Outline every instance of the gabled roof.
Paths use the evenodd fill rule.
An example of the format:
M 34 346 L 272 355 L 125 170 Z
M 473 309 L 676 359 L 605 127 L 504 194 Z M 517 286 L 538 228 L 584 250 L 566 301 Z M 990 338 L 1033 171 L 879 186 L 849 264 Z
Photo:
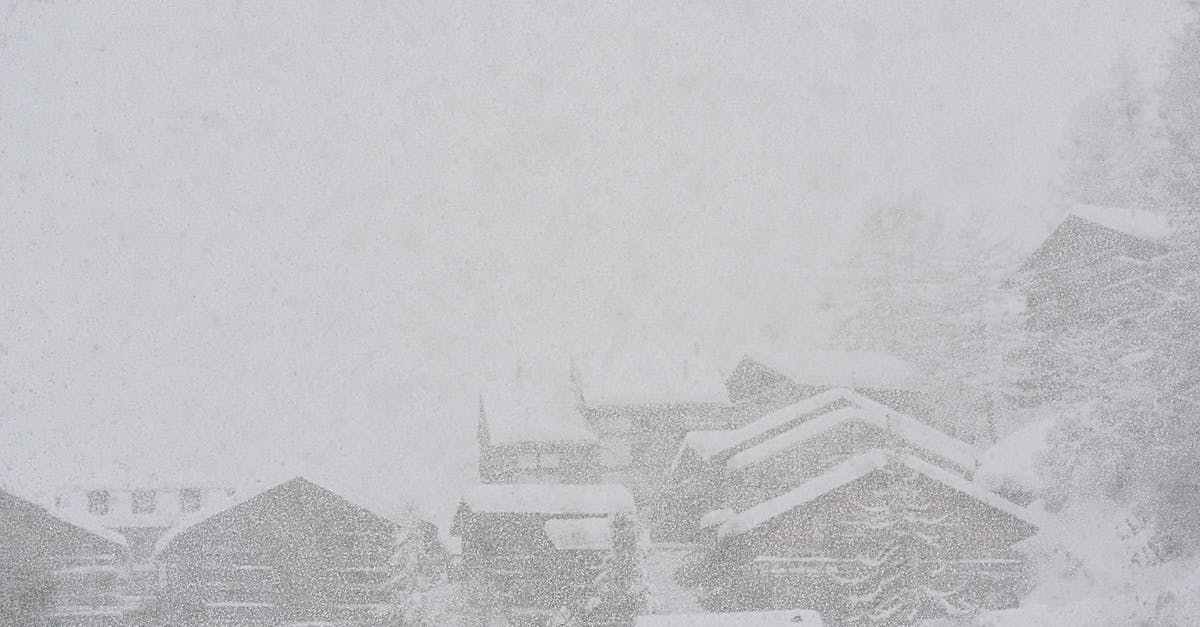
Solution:
M 6 495 L 22 508 L 33 512 L 37 515 L 59 522 L 115 545 L 124 548 L 128 548 L 128 543 L 125 537 L 118 533 L 104 527 L 100 521 L 90 516 L 71 513 L 53 511 L 38 504 L 5 485 L 0 484 L 0 496 Z
M 787 378 L 797 384 L 816 386 L 910 390 L 920 389 L 925 385 L 924 375 L 915 365 L 894 355 L 872 351 L 854 351 L 819 349 L 798 351 L 784 354 L 773 350 L 753 346 L 744 349 L 737 362 L 750 359 Z
M 196 511 L 165 532 L 156 542 L 152 553 L 156 555 L 167 548 L 175 539 L 214 518 L 284 487 L 301 483 L 312 486 L 392 524 L 411 522 L 417 516 L 411 515 L 403 519 L 395 513 L 384 513 L 378 503 L 368 498 L 357 490 L 344 486 L 337 486 L 334 490 L 326 486 L 330 483 L 324 480 L 320 485 L 301 476 L 296 476 L 286 480 L 261 482 L 247 489 L 239 490 L 235 499 L 228 502 L 220 502 Z
M 1073 215 L 1098 224 L 1107 228 L 1139 239 L 1154 240 L 1166 238 L 1173 234 L 1174 230 L 1166 214 L 1127 207 L 1118 207 L 1091 205 L 1078 205 L 1070 208 L 1069 215 Z
M 719 537 L 731 537 L 753 530 L 765 523 L 796 509 L 893 463 L 903 464 L 909 469 L 970 497 L 988 506 L 1001 511 L 1034 527 L 1040 526 L 1040 521 L 1034 513 L 978 486 L 954 473 L 943 469 L 914 456 L 881 449 L 876 449 L 847 460 L 784 494 L 754 506 L 740 513 L 722 525 L 719 531 Z
M 973 471 L 978 463 L 978 454 L 972 446 L 878 402 L 846 389 L 835 388 L 801 400 L 737 429 L 691 432 L 685 438 L 675 462 L 682 458 L 687 449 L 704 459 L 711 459 L 724 453 L 733 453 L 725 463 L 727 468 L 733 470 L 744 468 L 824 433 L 840 425 L 854 421 L 886 430 L 918 448 L 955 464 L 968 471 Z M 815 414 L 767 438 L 761 438 L 809 414 Z
M 766 415 L 739 428 L 728 430 L 716 430 L 694 431 L 687 434 L 681 446 L 681 453 L 686 450 L 693 451 L 702 458 L 709 459 L 781 427 L 803 415 L 815 412 L 840 401 L 848 401 L 856 395 L 846 389 L 837 388 L 821 392 Z
M 853 405 L 832 411 L 806 421 L 789 430 L 734 455 L 725 463 L 729 470 L 737 470 L 757 463 L 775 454 L 791 448 L 846 423 L 855 422 L 872 426 L 896 435 L 910 444 L 955 464 L 968 471 L 973 471 L 978 464 L 978 454 L 972 446 L 906 415 L 892 410 L 870 399 L 858 397 L 851 392 Z
M 464 498 L 464 504 L 474 512 L 605 515 L 615 513 L 630 513 L 634 511 L 633 497 L 626 487 L 614 484 L 481 484 L 470 489 Z

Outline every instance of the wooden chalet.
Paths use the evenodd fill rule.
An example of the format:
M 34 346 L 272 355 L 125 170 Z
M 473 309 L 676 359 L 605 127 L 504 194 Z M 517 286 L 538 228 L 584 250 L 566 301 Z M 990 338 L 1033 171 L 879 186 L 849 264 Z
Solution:
M 679 528 L 691 528 L 699 548 L 692 563 L 678 573 L 685 583 L 699 587 L 705 603 L 723 610 L 759 610 L 812 607 L 832 617 L 845 616 L 846 581 L 860 577 L 886 539 L 868 530 L 880 528 L 862 519 L 862 513 L 892 502 L 887 490 L 904 488 L 904 498 L 917 501 L 930 517 L 947 521 L 936 550 L 921 556 L 964 603 L 1000 608 L 1014 602 L 1023 580 L 1023 565 L 1010 546 L 1036 531 L 1036 519 L 1028 510 L 978 485 L 973 479 L 979 462 L 974 448 L 855 390 L 832 388 L 783 407 L 736 429 L 694 432 L 687 436 L 674 462 L 671 510 L 677 512 Z
M 123 617 L 137 602 L 122 593 L 129 559 L 128 544 L 123 537 L 102 527 L 95 520 L 54 513 L 6 489 L 0 489 L 0 613 L 6 624 L 45 625 L 124 625 Z
M 471 489 L 461 502 L 450 533 L 461 540 L 463 589 L 467 602 L 476 614 L 467 617 L 469 622 L 484 624 L 498 617 L 517 624 L 540 624 L 595 577 L 604 554 L 611 548 L 610 515 L 634 512 L 633 498 L 627 489 L 620 485 L 524 484 L 482 484 Z
M 563 380 L 540 382 L 536 390 L 525 384 L 515 389 L 495 385 L 481 396 L 477 435 L 479 450 L 479 478 L 485 483 L 595 483 L 599 478 L 599 441 L 584 419 L 578 399 Z
M 247 496 L 231 506 L 202 510 L 161 537 L 155 547 L 155 557 L 174 573 L 162 591 L 159 604 L 146 610 L 156 621 L 230 625 L 335 623 L 374 624 L 386 600 L 382 586 L 390 574 L 390 562 L 401 525 L 371 508 L 364 499 L 347 496 L 347 490 L 332 491 L 300 476 L 261 491 L 246 491 Z M 421 534 L 426 537 L 428 550 L 437 551 L 436 529 L 431 523 L 417 522 Z
M 1153 302 L 1157 295 L 1139 279 L 1149 273 L 1149 261 L 1167 251 L 1164 241 L 1174 232 L 1164 215 L 1139 210 L 1105 207 L 1081 206 L 1074 209 L 1026 260 L 1020 269 L 1017 280 L 1026 296 L 1029 325 L 1036 329 L 1070 324 L 1106 322 L 1123 311 L 1139 310 L 1138 303 Z

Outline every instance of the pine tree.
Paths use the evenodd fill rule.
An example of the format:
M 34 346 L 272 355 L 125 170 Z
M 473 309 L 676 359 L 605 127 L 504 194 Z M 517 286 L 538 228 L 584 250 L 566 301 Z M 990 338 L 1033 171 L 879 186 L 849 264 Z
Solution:
M 957 588 L 941 589 L 938 584 L 943 568 L 938 559 L 948 547 L 942 546 L 945 530 L 953 525 L 946 516 L 935 512 L 927 495 L 923 494 L 914 474 L 902 465 L 894 463 L 883 469 L 884 479 L 877 487 L 869 491 L 867 499 L 858 504 L 853 524 L 865 537 L 859 545 L 864 554 L 858 561 L 859 571 L 856 575 L 840 577 L 839 582 L 847 591 L 847 613 L 842 621 L 854 625 L 911 625 L 922 619 L 937 616 L 961 616 L 975 609 L 961 599 Z
M 447 581 L 444 565 L 430 549 L 429 541 L 413 521 L 397 530 L 394 550 L 389 565 L 392 574 L 384 586 L 390 601 L 384 617 L 395 625 L 440 625 L 445 623 L 449 610 L 448 606 Z

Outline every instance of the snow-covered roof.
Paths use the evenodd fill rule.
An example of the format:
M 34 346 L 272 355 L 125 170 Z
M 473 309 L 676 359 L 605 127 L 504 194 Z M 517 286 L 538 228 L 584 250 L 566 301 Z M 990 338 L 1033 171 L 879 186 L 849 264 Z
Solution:
M 908 389 L 921 389 L 924 385 L 924 374 L 910 362 L 890 354 L 869 351 L 808 350 L 785 354 L 759 347 L 747 347 L 739 359 L 751 359 L 799 384 L 821 386 L 836 386 L 853 388 Z
M 1049 443 L 1048 436 L 1056 422 L 1053 418 L 1046 418 L 1030 424 L 1003 438 L 980 455 L 980 465 L 974 477 L 975 482 L 989 490 L 1018 489 L 1036 493 L 1043 489 L 1042 480 L 1038 473 L 1037 456 L 1047 450 Z
M 910 469 L 994 508 L 1036 527 L 1041 525 L 1036 514 L 953 473 L 914 456 L 881 449 L 876 449 L 849 459 L 782 495 L 754 506 L 742 512 L 724 524 L 718 533 L 722 537 L 738 535 L 754 529 L 765 523 L 882 468 L 891 463 L 901 463 Z
M 293 476 L 284 480 L 259 480 L 236 492 L 236 496 L 228 501 L 216 502 L 200 509 L 181 519 L 177 524 L 166 531 L 155 543 L 154 554 L 164 551 L 177 537 L 222 513 L 287 484 L 298 481 L 303 481 L 325 490 L 343 499 L 356 507 L 370 512 L 383 519 L 399 524 L 409 522 L 417 517 L 406 505 L 386 504 L 379 499 L 370 497 L 361 489 L 333 479 L 320 478 L 320 483 L 305 476 Z
M 806 627 L 820 627 L 824 624 L 819 614 L 811 610 L 779 610 L 771 611 L 734 612 L 728 613 L 703 613 L 639 616 L 634 623 L 638 627 L 739 627 L 749 625 L 759 626 L 784 625 Z
M 839 388 L 824 391 L 777 410 L 739 428 L 728 430 L 706 430 L 690 432 L 686 435 L 681 449 L 690 449 L 706 459 L 724 452 L 789 422 L 801 415 L 814 412 L 832 403 L 849 400 L 856 395 L 848 390 Z
M 560 550 L 606 550 L 612 547 L 612 529 L 607 517 L 593 517 L 578 519 L 550 519 L 545 522 L 544 528 L 553 545 Z
M 107 528 L 97 519 L 90 515 L 56 511 L 41 505 L 18 490 L 4 484 L 0 484 L 0 491 L 26 503 L 44 514 L 48 517 L 59 521 L 121 547 L 128 548 L 128 542 L 123 535 Z
M 619 354 L 610 353 L 590 359 L 580 359 L 575 361 L 575 377 L 585 402 L 591 406 L 636 405 L 678 403 L 704 403 L 729 404 L 730 400 L 723 376 L 715 362 L 696 349 L 676 354 L 649 351 L 643 348 L 635 352 Z
M 614 513 L 630 513 L 634 511 L 633 497 L 626 487 L 614 484 L 484 484 L 475 486 L 467 492 L 464 501 L 473 512 L 606 515 Z
M 490 439 L 497 444 L 526 442 L 596 441 L 596 436 L 582 415 L 580 400 L 572 390 L 565 366 L 562 371 L 535 372 L 523 371 L 510 381 L 494 382 L 486 386 L 481 395 L 481 409 L 486 417 Z
M 1174 230 L 1166 214 L 1132 208 L 1089 205 L 1076 205 L 1069 210 L 1069 214 L 1094 222 L 1108 228 L 1140 239 L 1153 240 L 1162 239 L 1170 236 Z
M 727 462 L 727 469 L 739 469 L 751 465 L 850 421 L 856 421 L 890 431 L 911 444 L 972 472 L 978 464 L 978 454 L 972 446 L 878 402 L 846 389 L 835 388 L 801 400 L 737 429 L 693 432 L 687 435 L 682 445 L 707 459 L 736 447 L 794 420 L 801 415 L 813 413 L 839 400 L 848 402 L 849 406 L 831 410 L 808 419 L 777 435 L 733 455 Z

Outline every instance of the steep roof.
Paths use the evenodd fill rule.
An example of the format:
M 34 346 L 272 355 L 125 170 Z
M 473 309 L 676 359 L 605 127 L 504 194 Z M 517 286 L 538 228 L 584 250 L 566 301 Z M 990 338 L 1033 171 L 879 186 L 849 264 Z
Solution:
M 857 388 L 872 388 L 906 390 L 923 388 L 925 382 L 923 373 L 910 362 L 890 354 L 871 351 L 807 350 L 785 353 L 759 347 L 747 347 L 739 360 L 750 359 L 761 364 L 798 384 L 805 385 Z
M 1166 238 L 1173 234 L 1174 228 L 1165 214 L 1133 208 L 1090 205 L 1076 205 L 1070 209 L 1069 214 L 1094 222 L 1112 230 L 1141 239 L 1154 240 Z
M 974 447 L 904 414 L 894 411 L 875 401 L 850 393 L 852 406 L 831 411 L 801 423 L 795 427 L 734 455 L 726 463 L 726 467 L 732 470 L 744 468 L 820 435 L 838 426 L 851 422 L 857 422 L 888 431 L 909 443 L 936 456 L 951 462 L 968 471 L 973 471 L 978 464 L 978 455 Z
M 1040 526 L 1040 521 L 1034 513 L 1007 500 L 953 473 L 913 456 L 880 449 L 875 449 L 847 460 L 784 494 L 756 505 L 738 514 L 722 525 L 719 531 L 719 537 L 730 537 L 745 533 L 893 463 L 899 463 L 920 474 L 1035 527 Z
M 804 442 L 842 424 L 854 421 L 884 429 L 917 447 L 970 471 L 978 465 L 978 454 L 972 446 L 927 425 L 920 421 L 847 389 L 834 388 L 804 399 L 769 414 L 737 429 L 693 432 L 686 435 L 676 460 L 680 460 L 687 449 L 706 460 L 727 452 L 734 452 L 725 464 L 728 469 L 740 469 Z
M 614 513 L 629 513 L 634 511 L 634 502 L 631 493 L 624 486 L 612 484 L 481 484 L 470 489 L 464 498 L 464 504 L 475 512 L 604 515 Z
M 246 489 L 239 490 L 236 497 L 232 501 L 215 503 L 192 513 L 164 533 L 155 544 L 153 553 L 157 554 L 166 549 L 176 539 L 224 513 L 245 505 L 287 486 L 302 484 L 313 487 L 392 524 L 410 522 L 417 517 L 409 510 L 407 515 L 398 515 L 394 507 L 382 506 L 378 500 L 370 498 L 361 491 L 343 484 L 324 480 L 319 484 L 302 476 L 295 476 L 287 480 L 258 482 Z

